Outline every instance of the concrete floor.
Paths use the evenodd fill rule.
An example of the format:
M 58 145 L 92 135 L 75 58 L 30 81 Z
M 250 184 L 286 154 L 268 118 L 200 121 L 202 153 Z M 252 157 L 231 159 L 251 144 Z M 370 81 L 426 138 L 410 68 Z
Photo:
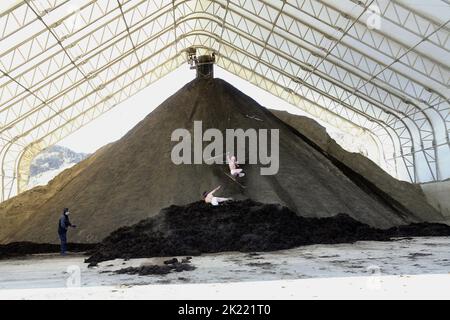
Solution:
M 65 257 L 50 255 L 39 255 L 26 258 L 0 261 L 0 298 L 34 298 L 38 297 L 57 298 L 122 298 L 137 297 L 139 292 L 145 295 L 140 298 L 159 296 L 158 292 L 165 294 L 165 298 L 181 298 L 180 293 L 174 294 L 171 288 L 182 287 L 186 299 L 191 297 L 187 288 L 197 288 L 199 296 L 214 289 L 209 298 L 223 297 L 228 291 L 233 298 L 231 287 L 245 288 L 238 293 L 241 297 L 245 291 L 249 300 L 257 295 L 268 298 L 272 295 L 271 290 L 265 293 L 258 292 L 258 286 L 282 289 L 288 286 L 291 290 L 283 290 L 280 294 L 292 297 L 327 297 L 334 292 L 339 299 L 339 290 L 333 287 L 336 281 L 348 288 L 349 295 L 356 291 L 355 286 L 369 296 L 375 294 L 381 295 L 384 289 L 386 294 L 398 294 L 411 295 L 420 293 L 414 283 L 424 286 L 430 285 L 437 281 L 431 279 L 437 275 L 442 279 L 441 284 L 450 284 L 450 255 L 450 236 L 441 238 L 425 238 L 403 239 L 392 242 L 360 242 L 353 244 L 331 245 L 318 245 L 256 255 L 235 252 L 205 255 L 193 258 L 192 263 L 197 269 L 189 272 L 173 273 L 163 276 L 150 276 L 118 275 L 110 272 L 124 267 L 140 265 L 144 263 L 161 263 L 165 258 L 151 259 L 133 259 L 129 261 L 118 260 L 103 262 L 96 268 L 88 268 L 83 262 L 84 257 L 77 255 Z M 314 295 L 307 294 L 297 289 L 306 284 L 313 286 Z M 411 290 L 398 291 L 395 283 L 401 284 L 402 288 L 411 286 Z M 422 276 L 418 278 L 413 275 L 433 276 L 428 283 Z M 450 290 L 444 289 L 441 294 L 450 296 Z M 439 286 L 434 288 L 433 294 L 439 293 Z M 311 282 L 300 280 L 317 279 Z

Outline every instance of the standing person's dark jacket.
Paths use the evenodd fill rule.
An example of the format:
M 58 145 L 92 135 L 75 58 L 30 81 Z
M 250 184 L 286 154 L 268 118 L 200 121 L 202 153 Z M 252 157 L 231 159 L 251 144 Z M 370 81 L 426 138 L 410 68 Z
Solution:
M 68 228 L 68 227 L 73 226 L 70 221 L 68 216 L 69 215 L 63 214 L 59 220 L 58 227 L 58 232 L 59 234 L 66 233 Z

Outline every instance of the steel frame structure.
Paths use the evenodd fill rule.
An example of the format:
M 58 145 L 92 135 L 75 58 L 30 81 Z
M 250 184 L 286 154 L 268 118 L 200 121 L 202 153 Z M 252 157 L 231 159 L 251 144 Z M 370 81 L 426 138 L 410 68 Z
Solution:
M 375 159 L 380 166 L 397 178 L 414 182 L 436 181 L 450 177 L 450 4 L 448 0 L 430 0 L 439 11 L 419 10 L 402 0 L 200 0 L 82 0 L 78 1 L 58 0 L 24 0 L 0 13 L 0 162 L 1 168 L 0 197 L 2 201 L 25 190 L 31 161 L 41 150 L 56 143 L 126 99 L 184 64 L 187 48 L 195 48 L 200 53 L 215 52 L 219 66 L 341 130 L 356 135 L 366 132 L 378 146 L 381 159 Z

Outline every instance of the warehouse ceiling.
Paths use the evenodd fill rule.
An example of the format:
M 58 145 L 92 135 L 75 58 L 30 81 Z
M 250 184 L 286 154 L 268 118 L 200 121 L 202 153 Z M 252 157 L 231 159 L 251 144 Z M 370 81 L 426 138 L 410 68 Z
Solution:
M 414 182 L 437 181 L 450 177 L 450 2 L 446 0 L 341 0 L 337 1 L 327 0 L 156 0 L 36 0 L 5 1 L 0 6 L 0 129 L 1 201 L 25 189 L 31 160 L 41 150 L 56 143 L 134 94 L 186 63 L 188 48 L 195 48 L 198 55 L 214 52 L 218 66 L 285 100 L 293 105 L 343 131 L 356 135 L 363 132 L 372 136 L 383 156 L 378 164 L 397 178 Z

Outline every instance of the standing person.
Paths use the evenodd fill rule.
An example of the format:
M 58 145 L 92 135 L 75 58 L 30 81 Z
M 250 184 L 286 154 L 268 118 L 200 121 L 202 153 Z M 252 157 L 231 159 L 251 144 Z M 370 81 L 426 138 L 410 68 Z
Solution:
M 237 178 L 235 177 L 240 177 L 238 178 L 245 176 L 245 173 L 243 173 L 243 169 L 239 168 L 239 165 L 235 156 L 230 156 L 229 152 L 228 154 L 227 152 L 227 159 L 230 171 L 231 176 Z
M 70 213 L 68 208 L 64 208 L 63 213 L 59 220 L 58 225 L 58 233 L 61 243 L 61 255 L 65 255 L 67 250 L 67 231 L 69 227 L 77 228 L 76 227 L 76 226 L 70 223 L 69 216 Z
M 219 205 L 219 203 L 227 201 L 234 200 L 231 198 L 227 198 L 215 197 L 214 194 L 217 191 L 222 187 L 220 186 L 218 186 L 218 187 L 208 193 L 206 190 L 203 194 L 203 198 L 206 203 L 209 203 L 215 206 Z

